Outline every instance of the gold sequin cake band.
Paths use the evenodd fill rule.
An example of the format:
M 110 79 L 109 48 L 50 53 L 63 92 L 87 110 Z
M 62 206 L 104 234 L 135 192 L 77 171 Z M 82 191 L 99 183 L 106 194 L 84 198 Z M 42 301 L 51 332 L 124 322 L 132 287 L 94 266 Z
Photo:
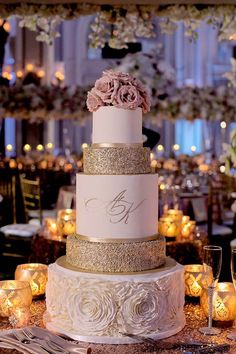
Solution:
M 126 272 L 137 272 L 154 269 L 159 267 L 165 263 L 166 256 L 165 245 L 165 241 L 164 237 L 160 236 L 155 240 L 132 243 L 128 242 L 118 243 L 97 243 L 85 241 L 73 235 L 67 236 L 66 259 L 68 263 L 83 270 L 88 271 L 119 273 Z
M 90 242 L 109 243 L 127 243 L 138 242 L 142 242 L 154 240 L 157 240 L 160 236 L 157 234 L 154 235 L 141 238 L 131 238 L 127 239 L 121 238 L 105 238 L 107 237 L 102 238 L 98 238 L 85 236 L 77 234 L 76 234 L 73 236 L 79 240 L 82 240 Z
M 84 174 L 103 174 L 110 175 L 133 174 L 146 174 L 151 172 L 150 163 L 150 149 L 140 146 L 136 147 L 132 146 L 133 147 L 102 147 L 98 148 L 90 147 L 84 149 Z

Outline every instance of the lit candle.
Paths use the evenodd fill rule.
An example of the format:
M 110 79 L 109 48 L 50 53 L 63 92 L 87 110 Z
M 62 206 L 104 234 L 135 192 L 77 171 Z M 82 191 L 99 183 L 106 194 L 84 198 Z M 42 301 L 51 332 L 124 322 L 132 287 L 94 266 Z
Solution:
M 45 292 L 48 275 L 48 269 L 47 265 L 42 264 L 38 263 L 31 263 L 27 264 L 22 264 L 17 266 L 15 273 L 15 279 L 18 280 L 24 281 L 29 283 L 31 288 L 33 297 L 37 297 L 42 296 Z
M 183 215 L 182 220 L 182 227 L 190 221 L 190 217 L 186 215 Z
M 66 236 L 72 234 L 76 232 L 76 211 L 72 209 L 66 209 L 64 210 L 60 210 L 58 213 L 57 223 L 59 234 L 62 236 Z
M 213 317 L 212 317 L 214 321 L 227 322 L 232 321 L 236 319 L 236 294 L 235 289 L 233 283 L 227 282 L 220 282 L 217 286 L 213 294 Z M 205 288 L 201 297 L 201 307 L 206 317 L 208 317 L 209 306 L 208 301 L 208 292 Z
M 50 218 L 46 218 L 44 221 L 44 224 L 46 228 L 49 232 L 49 233 L 53 235 L 57 234 L 57 223 L 55 219 Z
M 160 218 L 158 222 L 158 230 L 161 235 L 167 237 L 177 237 L 180 235 L 181 229 L 181 222 L 178 220 L 174 220 L 169 216 L 165 216 L 161 218 Z
M 203 265 L 196 264 L 192 264 L 190 265 L 186 265 L 185 268 L 185 293 L 187 296 L 194 297 L 200 297 L 203 291 L 203 286 L 202 281 L 204 276 L 204 272 Z
M 26 69 L 28 72 L 32 72 L 34 69 L 34 65 L 32 63 L 28 63 L 27 65 L 26 63 Z
M 19 307 L 28 307 L 31 305 L 32 301 L 32 294 L 31 289 L 29 283 L 24 281 L 11 280 L 7 280 L 5 281 L 0 281 L 0 316 L 5 317 L 9 317 L 13 309 Z
M 183 212 L 181 210 L 175 209 L 169 209 L 166 214 L 172 218 L 173 220 L 177 220 L 181 222 L 182 223 Z

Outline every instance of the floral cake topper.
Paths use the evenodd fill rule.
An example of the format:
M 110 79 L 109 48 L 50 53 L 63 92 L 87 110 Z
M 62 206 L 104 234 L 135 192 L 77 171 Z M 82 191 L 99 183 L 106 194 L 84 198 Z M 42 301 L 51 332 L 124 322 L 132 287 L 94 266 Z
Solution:
M 114 106 L 120 108 L 134 110 L 140 107 L 144 113 L 149 112 L 150 108 L 150 99 L 149 94 L 143 84 L 137 79 L 128 73 L 118 72 L 111 70 L 103 72 L 102 77 L 95 82 L 95 86 L 88 92 L 87 101 L 87 106 L 89 111 L 93 112 L 97 110 L 103 106 Z

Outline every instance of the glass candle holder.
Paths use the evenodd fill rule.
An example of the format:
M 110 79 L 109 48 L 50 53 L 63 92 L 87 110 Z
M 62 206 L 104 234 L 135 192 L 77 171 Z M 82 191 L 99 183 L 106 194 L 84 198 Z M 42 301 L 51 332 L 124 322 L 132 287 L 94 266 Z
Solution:
M 186 215 L 183 215 L 182 220 L 182 227 L 187 224 L 190 220 L 190 217 Z
M 177 220 L 181 222 L 182 224 L 183 212 L 181 210 L 175 209 L 169 209 L 168 211 L 167 209 L 166 215 L 171 217 L 173 220 Z
M 9 318 L 9 321 L 12 326 L 12 327 L 17 328 L 26 327 L 29 323 L 31 315 L 30 308 L 31 307 L 16 307 L 11 310 L 11 314 Z
M 233 283 L 227 282 L 220 282 L 214 291 L 213 296 L 213 317 L 212 317 L 214 321 L 223 322 L 230 322 L 236 320 L 236 294 Z M 201 302 L 201 307 L 206 317 L 208 316 L 209 307 L 208 304 L 208 293 L 205 288 L 202 294 L 200 304 Z
M 171 217 L 167 216 L 165 218 L 165 216 L 161 218 L 160 218 L 158 222 L 158 230 L 161 235 L 167 237 L 177 237 L 180 235 L 181 231 L 181 222 L 178 220 L 173 220 Z
M 60 210 L 58 213 L 57 221 L 58 231 L 61 236 L 66 236 L 72 234 L 76 232 L 76 210 L 70 209 L 63 209 L 65 210 Z
M 197 264 L 191 264 L 185 266 L 185 276 L 184 274 L 185 280 L 185 295 L 192 297 L 199 297 L 202 295 L 203 289 L 203 282 L 204 272 L 203 265 Z
M 58 228 L 56 219 L 51 218 L 47 218 L 44 220 L 44 224 L 46 229 L 49 233 L 51 235 L 55 236 L 57 234 Z
M 4 317 L 8 317 L 11 315 L 11 311 L 16 308 L 21 307 L 30 307 L 30 306 L 32 302 L 32 292 L 29 283 L 24 281 L 12 280 L 8 280 L 4 281 L 0 281 L 0 316 Z
M 22 264 L 17 266 L 15 273 L 15 279 L 18 280 L 28 282 L 31 288 L 33 297 L 39 297 L 45 294 L 46 285 L 48 277 L 48 266 L 43 264 L 37 263 L 31 263 L 27 264 Z

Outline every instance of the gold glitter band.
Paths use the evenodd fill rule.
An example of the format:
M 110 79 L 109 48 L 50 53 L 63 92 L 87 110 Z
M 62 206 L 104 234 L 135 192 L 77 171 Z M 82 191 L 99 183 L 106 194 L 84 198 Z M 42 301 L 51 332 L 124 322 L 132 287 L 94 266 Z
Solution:
M 139 242 L 108 243 L 92 242 L 85 241 L 72 235 L 67 237 L 66 256 L 67 262 L 72 265 L 86 271 L 108 272 L 108 273 L 112 272 L 116 273 L 123 272 L 138 272 L 157 268 L 164 264 L 166 259 L 165 242 L 164 237 L 160 236 L 155 240 Z
M 92 146 L 84 149 L 84 174 L 102 174 L 111 175 L 134 174 L 146 174 L 151 173 L 150 160 L 150 149 L 141 146 L 123 147 L 105 147 L 95 148 Z
M 78 240 L 81 240 L 89 242 L 100 243 L 110 243 L 108 244 L 117 243 L 130 243 L 143 242 L 155 240 L 159 239 L 161 237 L 157 234 L 141 238 L 128 239 L 120 238 L 99 238 L 89 237 L 81 235 L 75 234 L 76 235 L 72 235 Z
M 90 147 L 95 148 L 115 148 L 119 147 L 124 148 L 128 148 L 143 147 L 143 143 L 133 143 L 129 144 L 125 143 L 95 143 Z

